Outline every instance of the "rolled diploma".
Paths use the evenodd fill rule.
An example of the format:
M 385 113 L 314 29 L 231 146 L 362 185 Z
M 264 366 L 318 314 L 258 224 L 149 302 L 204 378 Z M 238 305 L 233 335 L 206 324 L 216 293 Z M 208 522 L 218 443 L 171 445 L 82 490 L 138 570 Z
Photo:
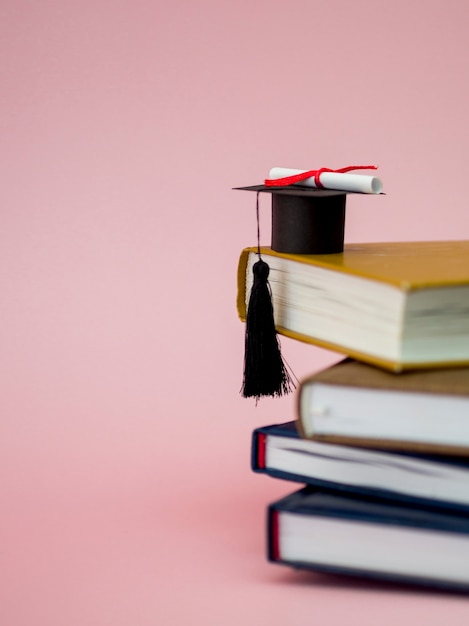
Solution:
M 324 172 L 320 174 L 320 180 L 325 189 L 374 194 L 379 194 L 382 190 L 382 183 L 380 179 L 373 176 L 348 173 Z M 270 170 L 269 175 L 269 179 L 278 179 L 302 173 L 308 170 L 303 170 L 275 167 Z M 314 177 L 310 177 L 300 182 L 294 184 L 316 188 Z

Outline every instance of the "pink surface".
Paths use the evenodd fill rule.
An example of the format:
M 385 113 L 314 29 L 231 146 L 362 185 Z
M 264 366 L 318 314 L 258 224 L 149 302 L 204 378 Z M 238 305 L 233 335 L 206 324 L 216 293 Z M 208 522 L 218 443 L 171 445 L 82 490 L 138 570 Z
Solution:
M 10 626 L 218 624 L 435 624 L 464 622 L 469 606 L 463 597 L 298 573 L 264 561 L 264 515 L 266 503 L 293 490 L 291 485 L 252 474 L 249 468 L 250 435 L 254 426 L 294 418 L 294 397 L 254 404 L 240 398 L 243 332 L 234 308 L 236 263 L 240 249 L 255 242 L 254 198 L 230 187 L 260 183 L 272 165 L 306 168 L 376 162 L 387 195 L 379 198 L 349 198 L 346 241 L 467 238 L 469 230 L 466 193 L 469 93 L 467 77 L 469 10 L 464 3 L 347 1 L 237 2 L 69 2 L 5 0 L 1 6 L 2 164 L 0 251 L 1 318 L 0 525 L 2 552 L 0 564 L 0 623 Z M 283 351 L 299 378 L 337 359 L 333 354 L 284 339 Z M 269 240 L 268 203 L 263 201 L 262 232 Z

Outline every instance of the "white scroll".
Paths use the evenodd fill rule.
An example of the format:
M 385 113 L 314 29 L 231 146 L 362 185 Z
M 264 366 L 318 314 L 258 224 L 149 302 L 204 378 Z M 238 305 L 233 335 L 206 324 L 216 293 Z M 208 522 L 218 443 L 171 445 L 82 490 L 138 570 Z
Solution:
M 374 176 L 350 173 L 322 172 L 320 175 L 320 181 L 325 189 L 372 194 L 381 194 L 383 186 L 381 180 Z M 303 170 L 275 167 L 269 171 L 269 179 L 277 179 L 291 176 L 303 173 L 308 170 Z M 300 182 L 294 184 L 316 188 L 317 187 L 314 177 L 304 179 Z

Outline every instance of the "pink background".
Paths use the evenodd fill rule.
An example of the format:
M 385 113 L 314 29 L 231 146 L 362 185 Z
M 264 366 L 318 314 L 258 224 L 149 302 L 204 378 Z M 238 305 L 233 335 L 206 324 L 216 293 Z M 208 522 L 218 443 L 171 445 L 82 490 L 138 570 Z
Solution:
M 440 624 L 467 621 L 469 606 L 463 597 L 295 572 L 266 562 L 264 552 L 265 504 L 293 490 L 295 486 L 251 473 L 249 465 L 250 436 L 255 426 L 294 418 L 295 397 L 255 404 L 240 398 L 244 328 L 235 313 L 235 273 L 240 248 L 255 243 L 254 196 L 230 188 L 261 182 L 272 165 L 306 168 L 376 162 L 387 196 L 348 199 L 346 241 L 467 238 L 469 231 L 466 185 L 469 141 L 468 4 L 458 1 L 367 0 L 199 2 L 4 0 L 0 5 L 2 160 L 0 243 L 1 384 L 0 461 L 0 623 L 10 626 L 117 626 L 189 623 L 196 624 Z M 338 359 L 335 354 L 283 339 L 283 352 L 299 378 Z M 262 234 L 269 241 L 268 198 L 262 200 Z

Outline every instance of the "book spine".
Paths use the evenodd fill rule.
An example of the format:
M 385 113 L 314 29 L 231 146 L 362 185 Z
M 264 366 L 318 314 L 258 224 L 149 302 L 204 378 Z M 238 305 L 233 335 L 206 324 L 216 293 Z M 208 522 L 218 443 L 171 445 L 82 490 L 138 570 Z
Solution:
M 281 561 L 280 552 L 280 535 L 279 530 L 280 512 L 273 506 L 269 506 L 267 510 L 267 559 L 272 562 Z
M 266 452 L 267 434 L 259 430 L 255 430 L 252 435 L 251 456 L 251 469 L 256 472 L 266 472 Z
M 241 321 L 246 322 L 246 280 L 247 266 L 251 249 L 244 249 L 241 253 L 238 264 L 237 277 L 237 297 L 236 304 L 238 315 Z

